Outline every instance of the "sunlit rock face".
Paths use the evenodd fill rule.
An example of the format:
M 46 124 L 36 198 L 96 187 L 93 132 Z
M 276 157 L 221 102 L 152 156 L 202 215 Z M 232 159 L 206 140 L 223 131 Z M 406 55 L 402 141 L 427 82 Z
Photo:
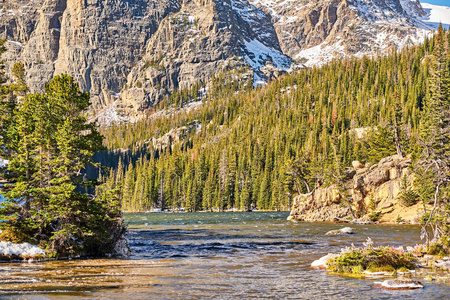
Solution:
M 269 15 L 244 0 L 224 1 L 184 1 L 179 11 L 172 14 L 161 23 L 157 31 L 148 42 L 145 53 L 140 63 L 134 66 L 128 76 L 127 85 L 122 93 L 122 104 L 137 111 L 146 109 L 151 106 L 165 96 L 180 88 L 189 88 L 194 82 L 206 83 L 213 74 L 224 72 L 231 69 L 248 68 L 253 74 L 255 83 L 266 81 L 270 78 L 264 71 L 268 65 L 277 70 L 288 69 L 292 62 L 290 58 L 282 53 L 277 36 Z
M 339 186 L 333 185 L 326 187 L 321 187 L 308 194 L 300 195 L 294 198 L 293 205 L 290 216 L 290 220 L 313 221 L 331 221 L 354 220 L 363 216 L 367 216 L 371 211 L 379 211 L 381 216 L 380 220 L 387 222 L 395 222 L 400 217 L 405 221 L 413 223 L 418 222 L 418 204 L 407 207 L 402 203 L 399 196 L 402 191 L 402 183 L 405 177 L 409 183 L 413 181 L 414 175 L 410 170 L 411 160 L 409 157 L 405 158 L 400 158 L 395 155 L 383 159 L 377 164 L 361 168 L 358 164 L 357 168 L 349 168 L 347 171 L 348 179 L 345 186 Z M 362 218 L 361 221 L 369 221 L 369 219 Z
M 181 5 L 175 1 L 163 0 L 159 1 L 145 0 L 126 1 L 122 0 L 30 0 L 26 1 L 6 0 L 0 4 L 2 11 L 0 18 L 0 35 L 8 40 L 6 45 L 9 50 L 6 58 L 12 61 L 21 60 L 25 64 L 28 85 L 33 92 L 42 90 L 45 83 L 57 74 L 67 73 L 75 77 L 82 89 L 91 93 L 93 109 L 103 108 L 116 99 L 126 82 L 126 78 L 130 70 L 144 55 L 146 45 L 151 36 L 157 31 L 159 24 L 169 13 L 177 11 Z

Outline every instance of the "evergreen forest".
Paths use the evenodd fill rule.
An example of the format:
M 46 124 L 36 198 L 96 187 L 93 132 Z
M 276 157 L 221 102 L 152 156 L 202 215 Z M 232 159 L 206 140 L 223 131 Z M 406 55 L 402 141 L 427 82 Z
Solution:
M 372 58 L 365 57 L 337 60 L 325 65 L 285 75 L 266 85 L 253 88 L 251 81 L 239 80 L 227 73 L 217 74 L 207 88 L 199 84 L 188 90 L 181 90 L 163 100 L 140 121 L 123 125 L 117 124 L 101 129 L 107 150 L 97 153 L 95 159 L 112 170 L 101 169 L 97 176 L 106 183 L 96 190 L 100 194 L 119 189 L 123 211 L 145 211 L 156 208 L 177 210 L 184 207 L 186 211 L 263 210 L 289 210 L 295 195 L 308 192 L 319 186 L 332 184 L 343 180 L 344 170 L 355 160 L 365 163 L 376 163 L 383 157 L 395 154 L 420 156 L 429 136 L 423 132 L 431 129 L 422 121 L 425 115 L 430 117 L 430 104 L 438 89 L 442 99 L 449 99 L 449 33 L 441 28 L 434 37 L 426 40 L 422 45 L 392 51 L 389 55 Z

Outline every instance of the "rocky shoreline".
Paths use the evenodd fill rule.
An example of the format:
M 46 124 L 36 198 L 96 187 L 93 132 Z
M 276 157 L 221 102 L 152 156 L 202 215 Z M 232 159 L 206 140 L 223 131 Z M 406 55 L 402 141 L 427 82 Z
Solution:
M 382 246 L 374 247 L 372 240 L 368 238 L 363 247 L 358 248 L 354 246 L 342 248 L 340 253 L 329 253 L 312 262 L 310 268 L 314 270 L 325 270 L 333 274 L 337 274 L 347 276 L 355 276 L 367 278 L 389 278 L 383 281 L 376 281 L 372 287 L 389 290 L 411 290 L 424 288 L 424 284 L 417 280 L 434 281 L 440 279 L 446 281 L 450 280 L 450 256 L 441 257 L 443 256 L 425 254 L 426 245 L 417 245 L 413 247 L 386 247 Z M 336 234 L 347 234 L 354 233 L 351 228 L 347 227 L 335 230 L 326 233 L 325 235 Z
M 420 204 L 415 204 L 408 206 L 403 203 L 399 197 L 404 187 L 404 182 L 411 186 L 414 176 L 410 169 L 412 162 L 410 157 L 402 158 L 395 155 L 383 159 L 376 165 L 363 165 L 356 161 L 346 170 L 347 180 L 344 187 L 339 187 L 335 185 L 318 187 L 308 194 L 300 194 L 294 198 L 291 213 L 287 220 L 298 221 L 329 221 L 362 224 L 382 222 L 389 223 L 418 224 L 423 208 Z

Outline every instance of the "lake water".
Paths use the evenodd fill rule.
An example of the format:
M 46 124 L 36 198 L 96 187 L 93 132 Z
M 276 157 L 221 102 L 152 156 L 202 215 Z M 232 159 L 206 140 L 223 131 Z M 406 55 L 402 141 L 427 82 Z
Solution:
M 323 223 L 293 223 L 286 221 L 288 213 L 254 212 L 250 213 L 215 213 L 171 214 L 167 213 L 139 214 L 127 214 L 126 218 L 130 225 L 129 242 L 133 255 L 128 259 L 102 259 L 0 264 L 0 299 L 15 299 L 449 299 L 450 287 L 449 282 L 425 281 L 425 289 L 413 291 L 386 291 L 372 288 L 374 278 L 359 279 L 328 274 L 324 271 L 316 271 L 309 268 L 312 261 L 330 252 L 338 252 L 341 247 L 349 246 L 353 243 L 358 246 L 370 236 L 376 244 L 391 245 L 413 245 L 419 242 L 419 230 L 418 226 L 402 225 L 351 225 L 356 234 L 341 236 L 324 236 L 327 231 L 348 226 L 343 224 Z

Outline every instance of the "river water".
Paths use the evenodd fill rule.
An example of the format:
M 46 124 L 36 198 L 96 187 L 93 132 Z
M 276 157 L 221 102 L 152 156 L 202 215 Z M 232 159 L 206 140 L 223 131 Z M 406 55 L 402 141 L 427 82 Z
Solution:
M 341 236 L 324 236 L 327 231 L 341 228 L 348 225 L 328 223 L 294 223 L 286 221 L 288 213 L 262 212 L 245 213 L 178 213 L 126 214 L 126 219 L 129 223 L 129 244 L 133 255 L 127 259 L 103 259 L 56 261 L 33 263 L 0 263 L 0 299 L 7 299 L 450 299 L 450 285 L 448 281 L 424 281 L 425 289 L 412 291 L 387 291 L 371 288 L 376 278 L 353 278 L 328 274 L 324 271 L 316 271 L 309 268 L 312 261 L 330 252 L 339 252 L 340 248 L 354 244 L 359 247 L 369 236 L 376 244 L 389 245 L 413 245 L 419 242 L 419 227 L 409 225 L 351 225 L 356 234 Z

